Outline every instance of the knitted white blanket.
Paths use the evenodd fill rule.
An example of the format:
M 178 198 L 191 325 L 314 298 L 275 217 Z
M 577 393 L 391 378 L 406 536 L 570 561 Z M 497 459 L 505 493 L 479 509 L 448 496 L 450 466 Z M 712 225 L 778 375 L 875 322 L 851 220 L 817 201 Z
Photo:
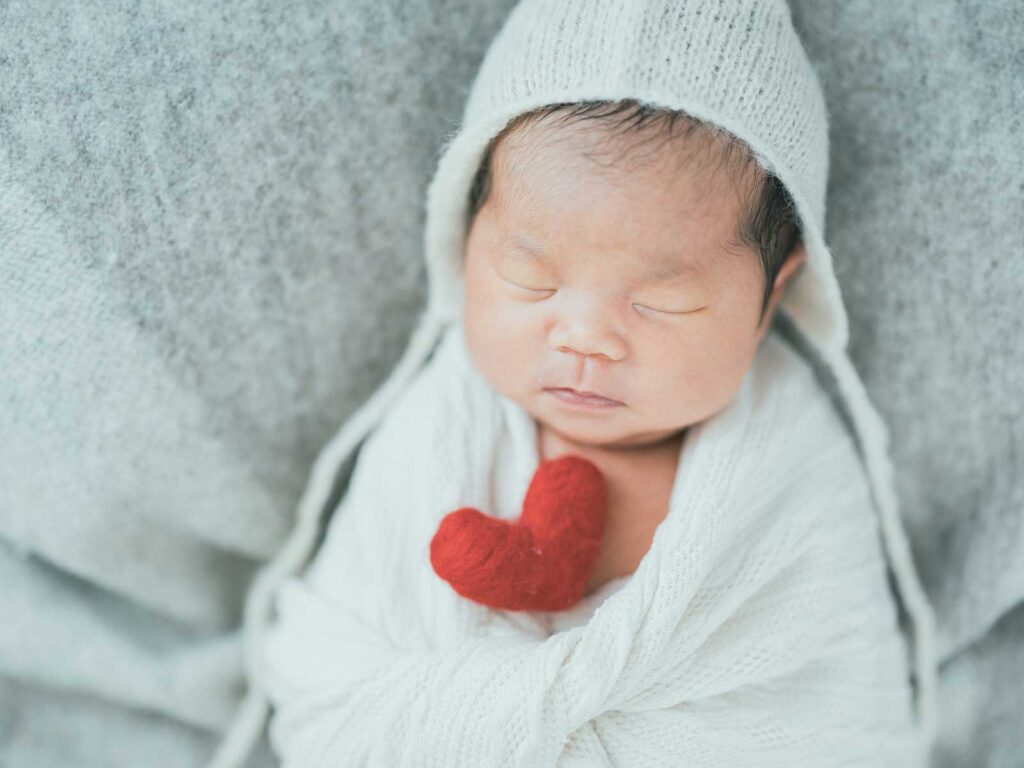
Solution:
M 587 624 L 548 636 L 537 614 L 493 610 L 462 598 L 430 567 L 428 545 L 444 514 L 467 504 L 502 518 L 515 518 L 538 461 L 534 420 L 516 404 L 495 392 L 471 366 L 459 325 L 450 326 L 433 357 L 363 445 L 346 492 L 307 574 L 289 580 L 278 593 L 278 618 L 263 644 L 263 684 L 277 712 L 269 734 L 286 767 L 351 766 L 629 766 L 787 766 L 910 766 L 920 764 L 913 733 L 906 645 L 897 624 L 868 484 L 850 434 L 799 353 L 774 331 L 768 335 L 736 396 L 723 411 L 690 430 L 682 449 L 668 516 L 658 527 L 650 550 L 629 582 L 601 604 Z

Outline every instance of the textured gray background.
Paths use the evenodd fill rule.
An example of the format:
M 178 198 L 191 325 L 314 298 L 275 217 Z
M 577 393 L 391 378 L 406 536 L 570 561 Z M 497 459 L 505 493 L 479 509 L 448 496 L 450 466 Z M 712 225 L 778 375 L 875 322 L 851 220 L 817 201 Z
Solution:
M 425 191 L 443 134 L 455 125 L 477 65 L 513 0 L 290 2 L 58 3 L 0 2 L 0 617 L 0 763 L 10 767 L 203 765 L 243 692 L 238 626 L 245 590 L 255 570 L 281 545 L 317 450 L 396 362 L 426 297 L 421 242 Z M 1019 766 L 1024 698 L 1013 681 L 1024 679 L 1024 437 L 1021 296 L 1024 289 L 1024 13 L 1018 0 L 898 2 L 794 0 L 794 19 L 824 84 L 833 127 L 827 233 L 852 321 L 851 354 L 891 428 L 905 521 L 941 626 L 943 711 L 937 766 Z M 269 764 L 265 743 L 251 765 Z

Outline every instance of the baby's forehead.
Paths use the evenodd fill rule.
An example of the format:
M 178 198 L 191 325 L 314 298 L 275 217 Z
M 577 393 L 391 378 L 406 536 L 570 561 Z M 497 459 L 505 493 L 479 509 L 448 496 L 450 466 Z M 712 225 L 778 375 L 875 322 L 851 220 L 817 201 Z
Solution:
M 660 264 L 668 261 L 664 254 L 685 254 L 692 262 L 724 253 L 745 259 L 748 249 L 741 236 L 751 197 L 716 153 L 721 149 L 703 137 L 643 135 L 638 137 L 584 127 L 559 125 L 531 131 L 531 127 L 503 137 L 493 158 L 489 198 L 493 200 L 486 226 L 495 242 L 512 249 L 517 236 L 525 235 L 531 247 L 515 246 L 522 250 L 559 250 L 569 253 L 597 253 L 607 248 L 633 250 L 641 260 Z
M 549 118 L 515 124 L 495 141 L 490 163 L 499 206 L 523 203 L 569 178 L 585 178 L 632 195 L 643 190 L 644 200 L 665 210 L 682 206 L 690 213 L 735 207 L 750 198 L 761 178 L 759 168 L 746 151 L 725 133 L 697 120 L 647 124 L 639 128 L 590 120 L 561 121 Z M 664 195 L 647 196 L 648 189 L 664 190 Z
M 714 184 L 748 192 L 759 177 L 759 167 L 742 144 L 723 131 L 702 121 L 681 114 L 673 121 L 650 122 L 640 127 L 590 120 L 563 121 L 547 116 L 513 125 L 495 140 L 491 158 L 492 172 L 510 184 L 536 183 L 555 174 L 571 172 L 595 172 L 610 180 L 644 176 L 650 181 L 688 181 L 705 186 Z
M 634 162 L 647 161 L 661 163 L 668 159 L 676 159 L 689 165 L 735 159 L 747 159 L 742 143 L 723 130 L 709 123 L 678 112 L 664 112 L 643 122 L 589 117 L 564 118 L 554 113 L 512 122 L 496 141 L 510 157 L 536 154 L 544 151 L 583 152 L 596 161 L 605 159 L 610 165 L 628 158 Z

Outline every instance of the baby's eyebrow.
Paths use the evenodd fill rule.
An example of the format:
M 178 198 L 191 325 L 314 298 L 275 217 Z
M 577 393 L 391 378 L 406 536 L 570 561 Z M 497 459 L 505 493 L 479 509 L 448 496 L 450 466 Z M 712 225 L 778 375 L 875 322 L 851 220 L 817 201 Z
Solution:
M 548 262 L 548 255 L 543 248 L 524 238 L 523 236 L 517 234 L 506 240 L 512 247 L 518 251 L 520 260 L 531 262 Z
M 654 283 L 662 283 L 676 281 L 682 279 L 702 279 L 705 273 L 703 269 L 681 261 L 673 263 L 668 263 L 663 266 L 652 269 L 645 277 L 646 281 Z
M 674 281 L 700 279 L 705 276 L 705 270 L 699 266 L 676 259 L 675 261 L 665 260 L 662 265 L 652 269 L 644 276 L 643 281 L 649 283 L 665 283 Z M 505 240 L 514 251 L 503 254 L 527 263 L 542 263 L 547 264 L 550 260 L 549 256 L 543 248 L 518 233 Z

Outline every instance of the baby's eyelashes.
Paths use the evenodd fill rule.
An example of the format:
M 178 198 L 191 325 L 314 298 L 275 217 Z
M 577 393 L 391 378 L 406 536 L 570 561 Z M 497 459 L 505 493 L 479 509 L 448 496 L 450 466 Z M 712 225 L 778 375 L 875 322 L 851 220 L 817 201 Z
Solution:
M 638 303 L 633 303 L 632 306 L 644 312 L 655 313 L 661 315 L 672 315 L 681 316 L 693 314 L 701 311 L 707 307 L 700 307 L 693 309 L 672 309 L 655 307 Z M 532 294 L 548 294 L 553 295 L 559 289 L 551 288 L 535 288 L 519 284 L 509 280 L 507 278 L 501 277 L 504 282 L 521 290 L 527 291 Z

